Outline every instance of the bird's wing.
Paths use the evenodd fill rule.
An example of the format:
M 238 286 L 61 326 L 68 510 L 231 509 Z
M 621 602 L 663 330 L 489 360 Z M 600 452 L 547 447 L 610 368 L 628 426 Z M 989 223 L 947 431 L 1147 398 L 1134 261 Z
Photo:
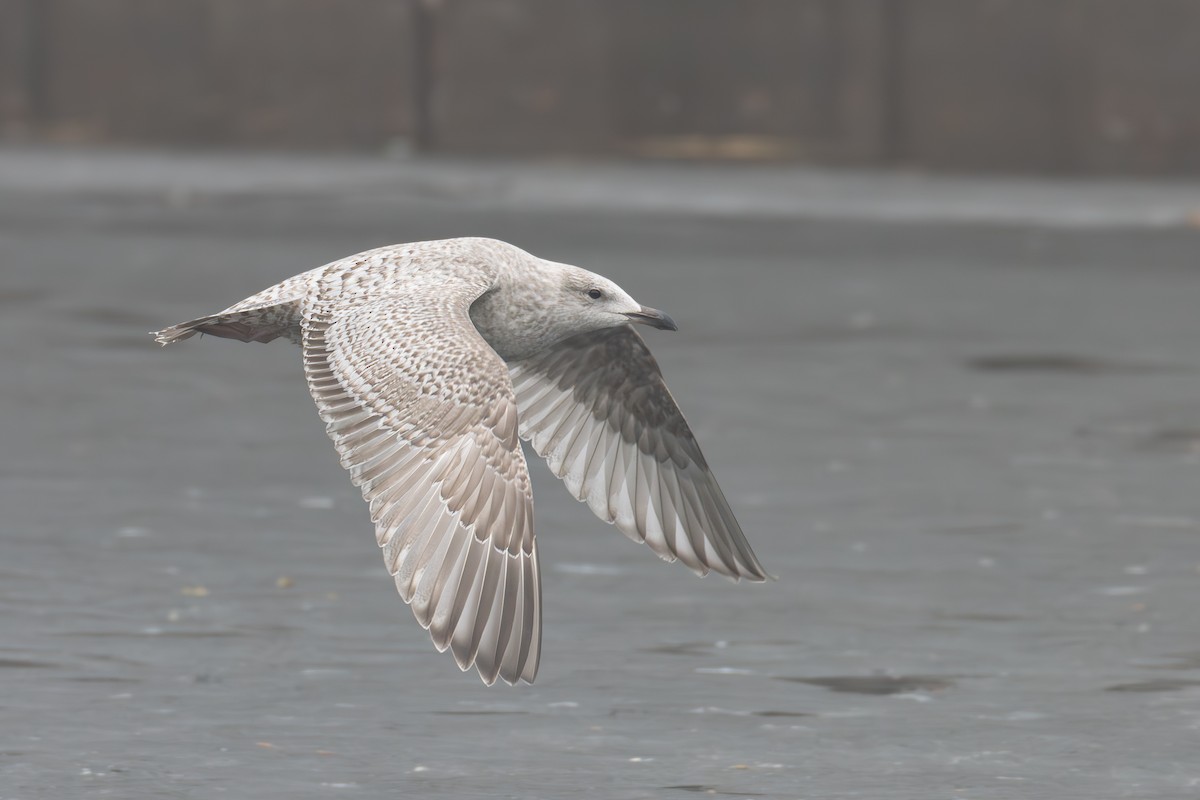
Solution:
M 467 316 L 470 297 L 445 295 L 420 308 L 391 298 L 325 310 L 310 308 L 303 325 L 303 351 L 308 385 L 343 464 L 369 504 L 380 547 L 400 594 L 441 651 L 449 647 L 463 671 L 474 665 L 486 683 L 534 679 L 539 663 L 541 624 L 539 572 L 534 535 L 532 498 L 527 469 L 519 444 L 515 399 L 504 363 L 479 335 Z
M 643 541 L 668 562 L 679 559 L 702 576 L 711 570 L 732 577 L 762 581 L 767 575 L 751 549 L 702 454 L 694 436 L 664 382 L 658 366 L 641 337 L 628 325 L 572 337 L 536 356 L 508 364 L 520 412 L 520 433 L 546 461 L 575 497 L 635 541 Z

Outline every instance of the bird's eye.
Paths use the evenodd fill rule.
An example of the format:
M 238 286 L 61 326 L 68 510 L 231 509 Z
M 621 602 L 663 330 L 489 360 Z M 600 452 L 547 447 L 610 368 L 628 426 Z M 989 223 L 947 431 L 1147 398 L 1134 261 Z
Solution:
M 587 291 L 587 296 L 592 299 L 596 300 L 600 299 L 603 295 L 602 291 L 596 288 L 593 288 Z

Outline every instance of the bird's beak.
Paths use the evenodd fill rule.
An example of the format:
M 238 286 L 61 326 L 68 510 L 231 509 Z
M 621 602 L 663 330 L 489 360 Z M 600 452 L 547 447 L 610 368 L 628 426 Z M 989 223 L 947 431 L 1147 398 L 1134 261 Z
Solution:
M 665 313 L 659 310 L 643 306 L 637 312 L 629 312 L 625 313 L 630 322 L 647 325 L 651 327 L 663 330 L 678 331 L 677 326 L 673 319 Z

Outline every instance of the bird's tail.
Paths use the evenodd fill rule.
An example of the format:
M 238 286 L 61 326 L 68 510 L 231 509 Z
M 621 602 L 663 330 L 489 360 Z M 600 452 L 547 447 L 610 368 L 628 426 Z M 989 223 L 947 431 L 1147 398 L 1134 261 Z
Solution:
M 248 342 L 267 342 L 285 335 L 293 338 L 291 321 L 279 306 L 224 312 L 181 323 L 150 334 L 163 346 L 187 339 L 199 333 Z
M 179 341 L 187 339 L 199 332 L 199 324 L 204 320 L 194 320 L 166 328 L 160 331 L 150 332 L 158 343 L 164 346 Z

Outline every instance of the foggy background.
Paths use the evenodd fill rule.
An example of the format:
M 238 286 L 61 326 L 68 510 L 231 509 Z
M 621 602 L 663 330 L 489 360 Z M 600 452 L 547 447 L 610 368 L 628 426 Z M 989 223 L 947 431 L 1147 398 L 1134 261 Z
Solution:
M 1200 109 L 1194 79 L 1200 71 L 1200 5 L 1187 0 L 534 0 L 3 0 L 0 4 L 0 131 L 12 141 L 383 150 L 465 154 L 588 155 L 785 161 L 977 171 L 1175 175 L 1200 171 Z
M 1200 790 L 1200 313 L 1200 92 L 1200 2 L 1170 0 L 0 0 L 0 800 L 83 798 L 686 798 L 690 796 L 933 800 L 1195 798 Z M 146 332 L 219 310 L 300 271 L 384 244 L 467 235 L 501 237 L 537 255 L 599 271 L 681 327 L 646 337 L 754 549 L 777 582 L 740 585 L 664 563 L 595 518 L 531 457 L 545 606 L 542 668 L 534 686 L 488 688 L 435 650 L 398 597 L 378 555 L 366 506 L 340 466 L 306 391 L 296 348 L 199 338 L 162 350 Z

